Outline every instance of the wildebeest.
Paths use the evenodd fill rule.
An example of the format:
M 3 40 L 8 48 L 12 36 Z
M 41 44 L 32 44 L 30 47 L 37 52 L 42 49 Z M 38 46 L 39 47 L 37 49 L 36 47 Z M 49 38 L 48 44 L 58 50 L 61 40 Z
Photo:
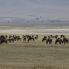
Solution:
M 22 35 L 22 39 L 25 43 L 27 40 L 27 35 Z
M 34 41 L 38 39 L 38 35 L 23 35 L 22 37 L 24 42 L 28 41 L 27 42 L 34 40 L 32 41 Z
M 7 45 L 7 40 L 5 36 L 3 35 L 1 35 L 0 38 L 0 44 L 6 43 Z
M 28 42 L 28 44 L 31 40 L 32 41 L 38 40 L 38 35 L 22 35 L 22 37 L 21 39 L 21 36 L 17 35 L 0 35 L 0 44 L 7 43 L 13 43 L 19 41 L 21 42 L 21 40 L 25 41 L 23 42 Z M 66 35 L 45 35 L 44 37 L 43 35 L 42 42 L 44 42 L 45 40 L 46 44 L 53 44 L 51 43 L 58 44 L 68 44 L 69 43 L 69 39 L 64 36 Z M 53 43 L 53 41 L 54 41 L 54 42 Z
M 66 44 L 67 42 L 67 45 L 69 41 L 65 36 L 63 39 L 63 43 Z
M 52 44 L 52 39 L 49 35 L 46 41 L 47 44 Z
M 64 35 L 60 35 L 60 38 L 64 38 L 66 36 Z
M 33 35 L 32 36 L 28 36 L 27 40 L 28 42 L 32 40 L 34 41 L 35 39 Z
M 55 44 L 59 43 L 60 44 L 64 43 L 62 42 L 64 41 L 60 38 L 58 38 L 55 40 Z
M 43 42 L 47 40 L 47 36 L 45 36 L 42 38 L 42 42 Z
M 46 44 L 52 44 L 52 38 L 49 36 L 45 36 L 42 38 L 42 42 L 46 41 Z

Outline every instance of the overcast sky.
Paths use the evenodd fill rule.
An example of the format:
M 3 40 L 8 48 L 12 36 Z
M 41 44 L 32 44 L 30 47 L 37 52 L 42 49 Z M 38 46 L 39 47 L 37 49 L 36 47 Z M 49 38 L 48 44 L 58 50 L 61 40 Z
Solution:
M 40 16 L 47 19 L 68 19 L 69 21 L 69 0 L 0 0 L 0 17 L 13 17 L 26 18 L 26 19 L 34 17 L 40 17 Z

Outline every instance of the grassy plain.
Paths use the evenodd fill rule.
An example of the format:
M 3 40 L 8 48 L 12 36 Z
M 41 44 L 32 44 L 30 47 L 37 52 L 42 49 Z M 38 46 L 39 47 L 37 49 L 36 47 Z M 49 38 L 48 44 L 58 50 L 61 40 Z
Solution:
M 56 45 L 58 46 L 54 45 L 47 45 L 44 43 L 43 45 L 39 44 L 35 44 L 34 42 L 34 45 L 31 41 L 31 43 L 24 43 L 20 44 L 18 43 L 14 44 L 16 43 L 12 44 L 4 44 L 0 45 L 0 69 L 69 69 L 69 46 L 67 45 Z
M 60 44 L 56 45 L 54 44 L 50 45 L 48 44 L 47 46 L 45 42 L 42 43 L 41 41 L 42 37 L 43 36 L 45 32 L 40 36 L 40 38 L 34 42 L 31 41 L 30 43 L 25 42 L 21 42 L 21 41 L 13 43 L 5 44 L 0 45 L 0 69 L 69 69 L 69 44 L 63 45 L 65 44 L 59 45 Z M 22 34 L 33 32 L 31 31 L 25 31 L 21 32 L 19 28 L 19 31 L 15 30 L 18 28 L 11 30 L 10 29 L 4 30 L 0 30 L 0 34 L 6 33 L 6 34 L 10 33 L 12 34 L 17 33 L 15 34 L 19 33 L 20 35 L 20 31 Z M 43 30 L 41 31 L 42 30 L 38 31 L 37 32 L 41 32 L 40 31 L 42 32 Z M 36 32 L 36 31 L 34 29 L 34 32 Z M 68 34 L 67 37 L 69 37 Z

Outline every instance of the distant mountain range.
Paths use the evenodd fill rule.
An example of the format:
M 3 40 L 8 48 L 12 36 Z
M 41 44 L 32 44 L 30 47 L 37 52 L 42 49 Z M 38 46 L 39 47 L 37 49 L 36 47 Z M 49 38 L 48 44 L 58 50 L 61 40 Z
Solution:
M 54 19 L 50 20 L 52 19 L 48 20 L 45 20 L 37 17 L 33 19 L 25 19 L 12 17 L 0 17 L 0 25 L 67 25 L 68 27 L 69 23 L 69 20 L 62 20 Z

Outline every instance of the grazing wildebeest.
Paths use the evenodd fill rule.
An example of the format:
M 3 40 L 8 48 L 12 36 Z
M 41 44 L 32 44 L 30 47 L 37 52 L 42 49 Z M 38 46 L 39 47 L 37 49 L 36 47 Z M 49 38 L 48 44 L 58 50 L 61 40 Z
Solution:
M 7 40 L 5 36 L 3 35 L 1 35 L 0 38 L 0 44 L 6 43 L 7 45 Z
M 48 39 L 46 41 L 47 44 L 52 44 L 52 38 L 48 36 Z
M 23 35 L 22 38 L 25 43 L 27 39 L 27 36 L 25 35 Z
M 60 38 L 64 38 L 65 36 L 64 35 L 60 35 Z
M 55 40 L 55 44 L 59 43 L 60 44 L 64 43 L 62 42 L 64 41 L 60 38 L 58 38 Z
M 12 42 L 21 40 L 20 36 L 14 35 L 9 35 L 8 41 L 11 43 Z
M 52 44 L 53 40 L 55 41 L 55 44 L 66 44 L 69 43 L 69 39 L 65 37 L 65 35 L 60 35 L 59 37 L 58 35 L 48 35 L 48 36 L 45 36 L 42 38 L 42 42 L 44 42 L 45 40 L 46 44 Z M 18 35 L 10 35 L 8 36 L 8 35 L 2 35 L 0 36 L 0 44 L 7 43 L 9 42 L 9 43 L 14 43 L 15 41 L 19 41 L 20 40 L 21 41 L 21 36 Z M 22 40 L 26 42 L 27 41 L 27 42 L 34 41 L 38 39 L 38 35 L 24 35 L 22 36 Z M 55 40 L 54 39 L 55 39 Z
M 47 40 L 47 36 L 45 36 L 42 38 L 42 42 L 43 42 Z
M 15 41 L 13 37 L 6 39 L 10 42 L 9 43 L 13 42 L 14 44 L 14 40 Z
M 60 35 L 60 37 L 65 45 L 67 43 L 69 42 L 68 38 L 65 37 L 65 35 Z
M 23 35 L 23 37 L 22 35 L 23 41 L 27 42 L 26 41 L 28 42 L 32 40 L 34 41 L 38 39 L 38 35 Z
M 28 42 L 32 40 L 34 41 L 35 39 L 33 35 L 32 36 L 28 35 L 27 40 Z
M 51 36 L 47 36 L 49 37 L 45 36 L 42 38 L 42 42 L 46 41 L 46 44 L 52 44 L 52 40 Z
M 65 36 L 63 39 L 63 43 L 66 44 L 67 42 L 67 45 L 69 41 Z
M 21 42 L 21 40 L 20 36 L 15 36 L 14 39 L 16 39 L 18 42 L 20 40 Z

